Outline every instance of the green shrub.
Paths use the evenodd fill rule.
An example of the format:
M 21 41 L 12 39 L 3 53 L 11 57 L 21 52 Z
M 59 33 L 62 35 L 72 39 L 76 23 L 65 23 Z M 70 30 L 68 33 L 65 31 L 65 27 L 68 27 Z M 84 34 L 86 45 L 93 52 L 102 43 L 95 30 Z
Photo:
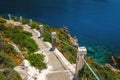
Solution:
M 38 46 L 34 40 L 30 38 L 31 34 L 30 33 L 28 37 L 28 32 L 26 36 L 26 32 L 24 33 L 17 32 L 19 33 L 14 33 L 16 34 L 11 35 L 11 39 L 17 44 L 23 47 L 26 47 L 27 48 L 29 52 L 34 52 L 38 50 Z
M 31 27 L 33 29 L 38 29 L 39 25 L 40 24 L 34 21 L 33 22 L 33 23 Z M 29 23 L 29 25 L 30 25 L 30 24 Z
M 20 22 L 20 18 L 16 17 L 14 18 L 12 18 L 12 20 Z
M 6 79 L 2 72 L 0 70 L 0 80 L 6 80 Z
M 43 38 L 44 36 L 44 41 L 51 42 L 51 35 L 47 33 L 44 33 Z
M 70 47 L 71 46 L 65 45 L 60 45 L 60 47 L 63 47 L 59 50 L 64 54 L 62 55 L 66 55 L 70 57 L 66 57 L 71 63 L 75 63 L 76 61 L 77 54 L 77 50 Z
M 13 68 L 15 65 L 14 63 L 8 55 L 2 52 L 0 52 L 0 69 L 7 67 L 9 68 Z
M 28 36 L 31 37 L 32 37 L 32 33 L 25 31 L 23 33 Z
M 6 30 L 6 28 L 1 22 L 0 24 L 0 31 L 2 31 Z
M 6 44 L 3 48 L 2 50 L 4 50 L 4 52 L 8 54 L 13 53 L 11 54 L 16 54 L 16 52 L 14 48 L 11 44 Z
M 31 53 L 34 52 L 38 50 L 38 46 L 34 40 L 29 38 L 26 38 L 23 43 L 23 44 Z
M 5 77 L 6 79 L 4 80 L 22 80 L 18 73 L 14 70 L 10 68 L 5 68 L 5 69 L 2 73 Z
M 22 24 L 29 24 L 29 20 L 25 19 L 23 19 L 22 22 Z M 19 21 L 20 21 L 20 20 L 19 19 Z
M 116 75 L 116 73 L 110 70 L 108 67 L 102 66 L 97 63 L 93 60 L 89 58 L 86 58 L 87 61 L 91 67 L 98 76 L 100 79 L 101 80 L 117 80 L 115 73 Z M 82 70 L 78 73 L 79 77 L 81 77 L 85 79 L 93 80 L 97 80 L 95 78 L 86 65 L 85 65 L 83 69 L 84 70 Z
M 15 31 L 22 32 L 23 31 L 23 27 L 21 26 L 15 26 L 14 29 Z
M 42 62 L 44 61 L 44 56 L 40 54 L 32 54 L 27 57 L 27 58 L 31 64 L 33 66 L 41 70 L 47 68 L 46 63 Z
M 4 18 L 0 17 L 0 23 L 6 23 L 6 20 Z
M 20 26 L 15 26 L 14 28 L 10 28 L 6 27 L 2 24 L 0 26 L 0 31 L 2 32 L 2 36 L 8 38 L 10 38 L 15 44 L 19 45 L 19 46 L 24 48 L 25 46 L 27 48 L 29 52 L 34 52 L 38 50 L 38 46 L 35 41 L 31 38 L 32 34 L 28 32 L 22 30 L 24 29 Z M 9 50 L 12 48 L 8 49 Z

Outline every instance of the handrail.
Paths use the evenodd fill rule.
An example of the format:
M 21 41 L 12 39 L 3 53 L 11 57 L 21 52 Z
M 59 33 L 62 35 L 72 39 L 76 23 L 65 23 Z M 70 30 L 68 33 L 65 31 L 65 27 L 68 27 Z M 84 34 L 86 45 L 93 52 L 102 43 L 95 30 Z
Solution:
M 100 80 L 98 76 L 97 75 L 89 65 L 86 60 L 85 60 L 83 56 L 82 57 L 85 63 L 94 76 L 95 76 L 96 80 Z

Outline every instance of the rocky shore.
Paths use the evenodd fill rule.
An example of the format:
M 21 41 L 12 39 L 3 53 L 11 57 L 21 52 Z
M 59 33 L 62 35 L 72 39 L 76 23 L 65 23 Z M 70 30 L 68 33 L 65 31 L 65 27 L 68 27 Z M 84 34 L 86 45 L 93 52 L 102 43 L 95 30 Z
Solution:
M 113 62 L 113 66 L 114 66 L 118 69 L 120 70 L 120 56 L 113 56 L 111 57 Z

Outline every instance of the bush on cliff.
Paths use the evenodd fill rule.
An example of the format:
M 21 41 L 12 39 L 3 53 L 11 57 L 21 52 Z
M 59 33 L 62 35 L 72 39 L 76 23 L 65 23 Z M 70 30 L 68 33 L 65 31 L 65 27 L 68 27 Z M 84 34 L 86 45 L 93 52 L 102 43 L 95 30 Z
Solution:
M 45 64 L 44 61 L 44 56 L 40 54 L 32 54 L 27 57 L 27 58 L 32 66 L 33 66 L 41 70 L 47 68 L 46 62 Z

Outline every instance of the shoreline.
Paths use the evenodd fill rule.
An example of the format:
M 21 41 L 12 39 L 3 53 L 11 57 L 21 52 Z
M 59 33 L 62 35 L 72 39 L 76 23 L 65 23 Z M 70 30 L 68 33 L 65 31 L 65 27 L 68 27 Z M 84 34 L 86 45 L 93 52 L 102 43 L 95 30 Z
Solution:
M 71 42 L 74 45 L 74 47 L 76 47 L 80 45 L 78 41 L 78 38 L 76 36 L 73 36 L 71 34 L 68 27 L 64 25 L 61 28 L 59 28 L 61 30 L 69 36 L 69 38 L 71 40 Z M 106 62 L 104 64 L 99 63 L 96 59 L 95 55 L 93 58 L 92 55 L 94 55 L 94 53 L 96 53 L 97 51 L 95 51 L 95 48 L 93 46 L 90 46 L 90 48 L 93 48 L 90 50 L 88 49 L 88 47 L 86 47 L 88 51 L 88 54 L 89 54 L 89 52 L 92 52 L 92 55 L 89 56 L 89 55 L 86 55 L 94 60 L 96 60 L 97 63 L 101 65 L 105 65 L 108 64 L 108 62 Z M 99 47 L 102 48 L 107 51 L 106 52 L 108 52 L 108 50 L 106 50 L 106 48 L 104 49 L 104 47 L 102 47 L 100 44 Z M 109 59 L 110 61 L 112 61 L 112 59 Z M 98 55 L 100 52 L 98 52 Z M 112 56 L 109 56 L 109 58 Z M 102 57 L 100 57 L 101 59 Z M 97 55 L 97 54 L 96 55 Z M 99 58 L 98 58 L 99 59 Z M 111 62 L 112 63 L 112 62 Z M 109 63 L 110 64 L 110 63 Z

